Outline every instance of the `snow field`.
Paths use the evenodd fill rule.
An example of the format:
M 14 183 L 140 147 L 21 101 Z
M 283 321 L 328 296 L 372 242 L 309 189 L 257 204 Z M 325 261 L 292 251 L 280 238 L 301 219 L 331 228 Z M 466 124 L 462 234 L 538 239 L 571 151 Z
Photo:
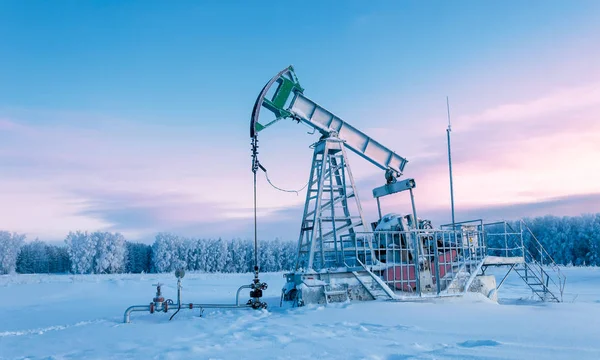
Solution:
M 154 295 L 154 283 L 162 281 L 165 298 L 176 298 L 176 278 L 171 274 L 102 275 L 24 275 L 0 276 L 0 292 L 4 307 L 0 317 L 0 359 L 328 359 L 600 359 L 600 268 L 564 268 L 568 280 L 564 303 L 554 304 L 530 301 L 530 292 L 517 276 L 511 276 L 500 291 L 500 305 L 476 294 L 465 297 L 422 302 L 358 302 L 290 309 L 279 308 L 279 298 L 284 279 L 281 273 L 262 274 L 260 279 L 270 284 L 264 295 L 269 304 L 269 311 L 239 310 L 206 310 L 201 318 L 198 310 L 183 310 L 169 323 L 169 314 L 132 313 L 131 324 L 122 324 L 124 310 L 131 305 L 149 303 Z M 183 281 L 183 302 L 233 303 L 237 288 L 252 281 L 252 274 L 187 274 Z M 242 299 L 247 300 L 248 292 L 244 290 Z

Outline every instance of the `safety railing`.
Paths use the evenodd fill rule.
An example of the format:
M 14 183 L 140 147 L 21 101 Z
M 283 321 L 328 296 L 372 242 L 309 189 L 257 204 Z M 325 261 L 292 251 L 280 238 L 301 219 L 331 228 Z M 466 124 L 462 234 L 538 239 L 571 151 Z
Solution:
M 526 230 L 530 237 L 530 241 L 536 250 L 537 254 L 537 257 L 524 247 L 526 254 L 526 261 L 531 262 L 536 264 L 539 271 L 540 280 L 549 288 L 553 286 L 560 292 L 560 300 L 562 301 L 564 290 L 566 283 L 566 277 L 552 257 L 542 245 L 530 228 L 524 220 L 520 220 L 519 224 L 521 228 Z M 548 268 L 555 276 L 551 276 L 544 268 L 544 267 Z
M 524 220 L 518 220 L 518 230 L 512 225 L 506 221 L 483 224 L 487 244 L 489 244 L 487 254 L 492 256 L 513 257 L 522 257 L 526 267 L 526 272 L 525 277 L 535 277 L 540 283 L 544 285 L 546 291 L 560 294 L 561 302 L 566 282 L 566 277 L 554 260 L 534 234 Z M 526 242 L 524 234 L 528 234 Z
M 482 262 L 486 254 L 485 240 L 478 228 L 460 228 L 455 230 L 446 230 L 428 229 L 405 231 L 381 231 L 350 234 L 341 236 L 342 251 L 344 259 L 344 266 L 353 267 L 363 264 L 380 277 L 391 289 L 404 295 L 459 293 L 465 291 L 465 286 L 474 274 L 472 269 Z
M 486 223 L 483 225 L 484 229 L 484 236 L 487 238 L 488 250 L 487 254 L 491 256 L 510 257 L 524 257 L 524 247 L 522 234 L 522 230 L 516 231 L 507 221 L 502 221 L 498 222 Z

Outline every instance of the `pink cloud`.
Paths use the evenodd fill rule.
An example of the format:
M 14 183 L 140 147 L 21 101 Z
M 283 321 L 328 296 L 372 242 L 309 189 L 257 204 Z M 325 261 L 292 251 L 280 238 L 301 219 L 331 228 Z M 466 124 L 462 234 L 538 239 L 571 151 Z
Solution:
M 13 131 L 20 130 L 25 128 L 23 125 L 5 118 L 0 118 L 0 130 L 7 131 Z
M 477 114 L 458 116 L 454 124 L 455 131 L 463 131 L 472 127 L 492 122 L 519 122 L 533 118 L 540 118 L 546 116 L 554 116 L 558 113 L 562 113 L 566 111 L 577 110 L 591 106 L 600 105 L 600 81 L 582 86 L 559 89 L 532 100 L 505 104 L 496 106 Z

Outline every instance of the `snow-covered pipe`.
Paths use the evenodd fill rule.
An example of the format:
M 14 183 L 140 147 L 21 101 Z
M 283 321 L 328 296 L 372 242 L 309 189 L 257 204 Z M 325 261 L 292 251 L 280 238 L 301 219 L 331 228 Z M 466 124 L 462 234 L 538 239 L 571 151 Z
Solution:
M 241 304 L 195 304 L 192 303 L 188 304 L 172 304 L 173 308 L 177 308 L 177 311 L 184 309 L 190 309 L 188 310 L 203 308 L 213 308 L 234 309 L 238 309 L 251 308 L 251 305 L 247 304 L 239 305 Z M 139 312 L 146 311 L 150 312 L 150 305 L 135 305 L 128 307 L 124 314 L 124 323 L 130 323 L 130 314 L 133 312 Z M 167 311 L 165 311 L 163 307 L 155 309 L 155 312 L 166 312 L 172 308 L 170 306 Z
M 251 308 L 251 305 L 247 304 L 240 305 L 230 304 L 192 304 L 193 308 L 215 308 L 234 309 Z
M 238 288 L 236 295 L 236 300 L 235 304 L 197 304 L 189 303 L 184 305 L 181 301 L 181 283 L 178 279 L 177 303 L 173 304 L 168 304 L 165 308 L 164 302 L 154 306 L 153 310 L 150 305 L 135 305 L 128 307 L 124 314 L 124 323 L 130 323 L 130 316 L 131 312 L 151 311 L 158 312 L 167 312 L 171 309 L 177 308 L 177 312 L 170 317 L 172 319 L 174 315 L 182 309 L 207 308 L 239 309 L 247 308 L 251 308 L 251 304 L 240 304 L 240 292 L 244 289 L 252 289 L 252 285 L 244 285 Z
M 150 305 L 134 305 L 127 308 L 127 309 L 124 314 L 124 323 L 129 323 L 130 321 L 130 316 L 131 312 L 138 311 L 138 312 L 145 311 L 150 311 Z
M 240 293 L 242 289 L 252 289 L 252 285 L 243 285 L 237 290 L 236 297 L 236 305 L 240 306 L 239 297 Z
M 177 289 L 177 310 L 169 319 L 170 322 L 177 314 L 181 309 L 181 277 L 178 276 Z

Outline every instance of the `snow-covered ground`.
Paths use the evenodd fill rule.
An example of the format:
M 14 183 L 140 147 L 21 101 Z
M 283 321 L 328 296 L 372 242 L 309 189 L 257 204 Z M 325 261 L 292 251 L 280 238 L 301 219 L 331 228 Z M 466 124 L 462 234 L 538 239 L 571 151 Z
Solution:
M 510 359 L 600 359 L 600 268 L 566 268 L 567 285 L 564 303 L 554 304 L 531 301 L 530 293 L 516 276 L 510 277 L 500 291 L 500 305 L 475 295 L 467 297 L 423 302 L 360 302 L 289 309 L 279 309 L 280 290 L 284 281 L 282 274 L 263 274 L 261 279 L 270 283 L 265 295 L 270 307 L 268 311 L 240 310 L 206 310 L 201 318 L 197 310 L 183 310 L 169 323 L 167 314 L 132 313 L 132 324 L 122 324 L 123 312 L 129 305 L 149 303 L 154 294 L 153 282 L 164 282 L 164 295 L 174 299 L 176 280 L 171 274 L 62 276 L 28 275 L 0 276 L 0 359 L 183 359 Z M 250 282 L 252 275 L 187 274 L 184 280 L 183 302 L 233 302 L 237 287 Z

